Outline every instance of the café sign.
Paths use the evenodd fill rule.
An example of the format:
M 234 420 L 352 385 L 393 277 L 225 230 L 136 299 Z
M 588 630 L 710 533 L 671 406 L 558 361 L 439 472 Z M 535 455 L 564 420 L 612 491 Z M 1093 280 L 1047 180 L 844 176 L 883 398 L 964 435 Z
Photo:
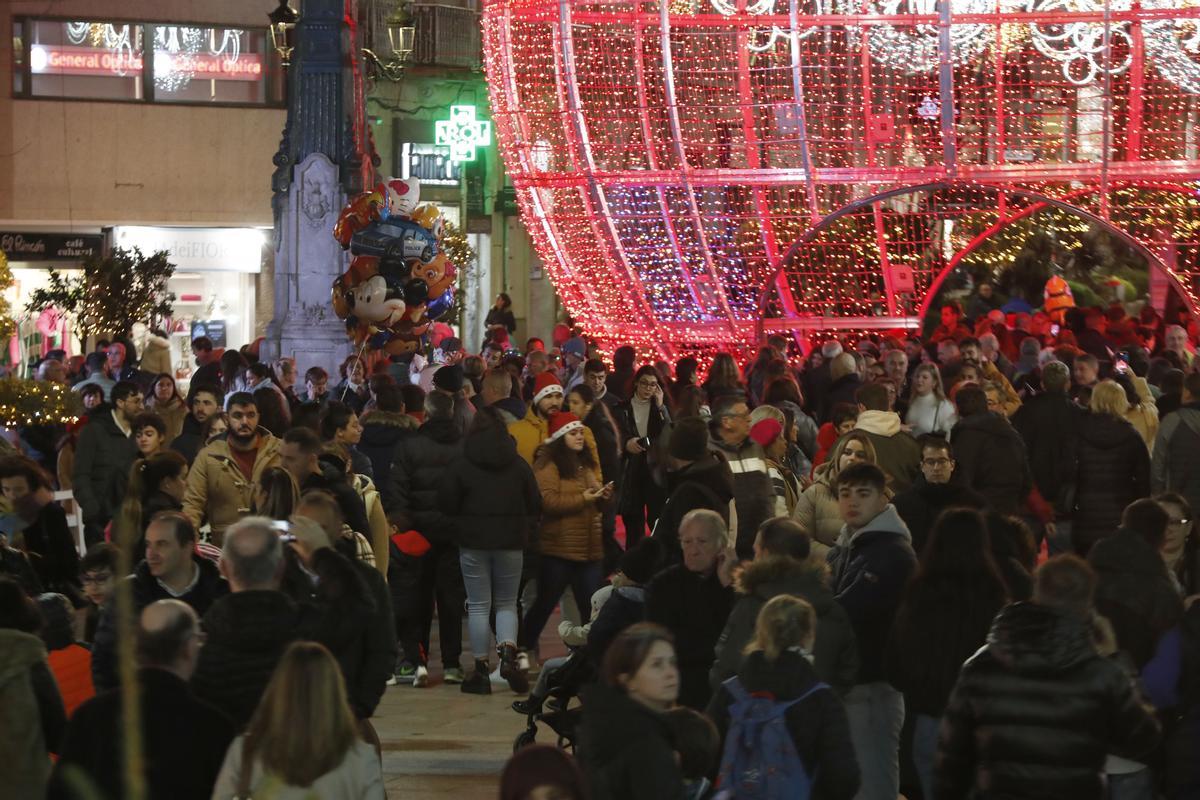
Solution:
M 14 262 L 33 261 L 78 261 L 100 254 L 102 246 L 102 239 L 100 235 L 18 232 L 0 232 L 0 248 L 9 260 Z

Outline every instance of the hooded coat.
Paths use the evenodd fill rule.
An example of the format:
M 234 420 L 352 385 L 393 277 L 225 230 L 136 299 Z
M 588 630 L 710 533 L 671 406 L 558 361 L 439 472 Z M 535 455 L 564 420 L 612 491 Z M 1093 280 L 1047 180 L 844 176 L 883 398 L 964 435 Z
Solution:
M 585 500 L 582 493 L 586 489 L 598 489 L 602 486 L 598 468 L 580 467 L 576 475 L 567 477 L 562 476 L 556 463 L 544 448 L 539 453 L 533 469 L 542 499 L 543 518 L 540 533 L 540 554 L 572 561 L 600 561 L 603 555 L 600 506 L 594 501 Z
M 813 651 L 813 665 L 819 678 L 844 694 L 857 682 L 859 667 L 858 645 L 849 615 L 836 601 L 829 585 L 828 571 L 824 565 L 783 556 L 767 556 L 747 564 L 735 578 L 736 602 L 715 646 L 716 658 L 709 675 L 709 684 L 714 690 L 725 680 L 737 673 L 742 662 L 744 649 L 753 637 L 759 612 L 768 601 L 779 595 L 788 594 L 803 598 L 813 606 L 818 616 L 817 633 Z
M 535 533 L 542 506 L 542 498 L 531 467 L 518 455 L 514 441 L 505 429 L 496 427 L 469 430 L 464 440 L 461 454 L 447 466 L 438 488 L 438 507 L 451 520 L 454 543 L 461 548 L 488 550 L 524 550 Z
M 712 695 L 707 678 L 714 660 L 715 648 L 735 602 L 734 588 L 722 585 L 716 571 L 708 575 L 693 572 L 680 563 L 664 570 L 654 577 L 647 586 L 646 620 L 665 626 L 675 636 L 675 650 L 680 676 L 679 704 L 702 711 Z
M 626 693 L 598 681 L 583 691 L 584 704 L 578 756 L 591 789 L 591 800 L 684 800 L 684 788 L 669 728 L 661 715 L 632 699 Z
M 911 544 L 911 535 L 893 506 L 889 504 L 880 514 L 855 531 L 850 531 L 844 527 L 837 544 L 827 555 L 832 575 L 831 588 L 838 602 L 846 611 L 853 627 L 858 646 L 860 665 L 857 683 L 863 684 L 885 680 L 884 655 L 889 633 L 903 590 L 917 563 Z
M 163 373 L 173 374 L 170 352 L 170 344 L 168 339 L 151 334 L 147 337 L 143 346 L 139 366 L 142 371 L 156 376 Z
M 832 476 L 833 466 L 831 462 L 827 462 L 817 467 L 813 481 L 799 496 L 792 516 L 811 537 L 813 553 L 822 560 L 835 543 L 843 525 L 843 522 L 834 489 Z
M 1091 546 L 1099 540 L 1114 534 L 1118 528 L 1124 508 L 1133 501 L 1150 495 L 1150 455 L 1144 442 L 1130 423 L 1123 419 L 1106 414 L 1088 413 L 1083 418 L 1079 427 L 1077 487 L 1072 530 L 1072 541 L 1077 552 L 1085 556 Z
M 1047 606 L 1018 602 L 1003 609 L 996 617 L 985 646 L 964 664 L 943 719 L 935 771 L 934 800 L 1023 798 L 1029 800 L 1098 800 L 1105 795 L 1102 777 L 1107 752 L 1135 759 L 1144 758 L 1159 742 L 1159 726 L 1153 711 L 1139 695 L 1130 677 L 1114 662 L 1097 654 L 1087 620 Z
M 1097 611 L 1112 623 L 1119 647 L 1131 657 L 1139 671 L 1153 656 L 1160 637 L 1179 622 L 1183 612 L 1183 606 L 1160 553 L 1135 532 L 1121 529 L 1117 534 L 1097 542 L 1088 553 L 1088 560 L 1098 577 L 1094 602 Z
M 442 477 L 447 468 L 463 452 L 463 438 L 455 421 L 448 419 L 427 420 L 414 435 L 402 439 L 396 449 L 391 472 L 390 506 L 385 505 L 388 518 L 395 521 L 398 516 L 404 516 L 408 526 L 418 531 L 433 544 L 451 543 L 455 534 L 455 526 L 438 504 L 438 493 Z
M 835 692 L 825 689 L 816 691 L 787 710 L 784 719 L 795 749 L 808 774 L 815 778 L 812 796 L 818 800 L 850 800 L 860 788 L 860 772 L 845 709 Z M 737 674 L 744 690 L 751 694 L 767 693 L 778 702 L 785 702 L 802 696 L 821 680 L 817 672 L 803 655 L 785 650 L 774 664 L 769 663 L 762 651 L 747 655 Z M 734 699 L 723 685 L 715 693 L 707 711 L 724 741 L 731 725 L 730 708 Z
M 900 416 L 894 412 L 869 410 L 860 412 L 854 429 L 862 431 L 870 438 L 876 452 L 876 464 L 889 476 L 889 486 L 896 492 L 906 491 L 920 475 L 921 448 L 914 437 L 902 430 Z
M 726 524 L 730 523 L 730 504 L 734 497 L 734 477 L 729 465 L 719 453 L 711 452 L 700 460 L 691 463 L 681 469 L 666 473 L 668 497 L 655 524 L 654 537 L 661 540 L 668 558 L 677 563 L 681 558 L 678 529 L 683 517 L 692 510 L 705 509 L 714 511 L 721 515 Z
M 965 416 L 959 420 L 951 434 L 951 440 L 957 465 L 952 479 L 958 484 L 974 491 L 986 499 L 990 507 L 1003 514 L 1016 514 L 1033 486 L 1033 480 L 1022 438 L 1004 416 L 990 411 Z
M 419 426 L 416 420 L 407 414 L 376 410 L 365 413 L 360 421 L 363 428 L 362 437 L 356 449 L 371 461 L 374 481 L 384 499 L 385 507 L 390 501 L 391 484 L 390 475 L 396 449 L 401 439 L 415 432 Z

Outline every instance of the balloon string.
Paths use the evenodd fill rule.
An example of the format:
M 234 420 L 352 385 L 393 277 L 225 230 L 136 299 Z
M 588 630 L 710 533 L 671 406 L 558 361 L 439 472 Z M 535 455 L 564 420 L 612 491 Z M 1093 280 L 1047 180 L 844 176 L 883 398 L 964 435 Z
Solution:
M 367 344 L 367 339 L 365 337 L 358 353 L 357 358 L 361 364 Z M 344 402 L 346 395 L 350 388 L 349 383 L 347 382 L 339 399 L 340 402 Z M 366 372 L 365 365 L 364 366 L 364 373 Z

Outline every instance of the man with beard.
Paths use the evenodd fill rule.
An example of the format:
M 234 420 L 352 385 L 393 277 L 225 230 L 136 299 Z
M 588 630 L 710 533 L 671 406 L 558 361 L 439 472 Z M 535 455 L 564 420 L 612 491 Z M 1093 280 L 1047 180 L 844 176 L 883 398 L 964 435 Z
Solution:
M 183 502 L 183 511 L 199 529 L 206 519 L 212 528 L 212 542 L 220 547 L 225 528 L 250 513 L 254 489 L 266 468 L 280 465 L 280 441 L 264 428 L 259 427 L 259 413 L 253 395 L 247 392 L 237 392 L 230 397 L 228 410 L 229 426 L 227 433 L 206 446 L 197 454 L 188 477 L 188 483 Z
M 548 436 L 549 418 L 556 412 L 562 410 L 564 396 L 563 387 L 554 374 L 548 370 L 539 374 L 535 382 L 533 397 L 524 418 L 508 425 L 509 434 L 516 440 L 518 454 L 531 465 L 538 448 Z M 599 457 L 593 434 L 585 426 L 584 431 L 585 440 L 595 462 L 599 464 Z

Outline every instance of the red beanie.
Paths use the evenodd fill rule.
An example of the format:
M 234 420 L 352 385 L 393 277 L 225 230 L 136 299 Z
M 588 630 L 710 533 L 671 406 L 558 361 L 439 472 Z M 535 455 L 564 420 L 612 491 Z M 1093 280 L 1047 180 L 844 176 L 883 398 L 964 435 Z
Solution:
M 544 443 L 548 444 L 560 438 L 571 431 L 582 428 L 583 424 L 573 413 L 560 411 L 555 413 L 550 417 L 548 431 L 548 436 Z
M 754 424 L 751 428 L 749 434 L 750 438 L 761 446 L 766 447 L 772 443 L 782 432 L 782 426 L 775 418 L 767 417 Z
M 549 371 L 544 371 L 537 376 L 534 386 L 533 403 L 535 405 L 543 398 L 551 394 L 563 394 L 563 387 L 555 375 Z

